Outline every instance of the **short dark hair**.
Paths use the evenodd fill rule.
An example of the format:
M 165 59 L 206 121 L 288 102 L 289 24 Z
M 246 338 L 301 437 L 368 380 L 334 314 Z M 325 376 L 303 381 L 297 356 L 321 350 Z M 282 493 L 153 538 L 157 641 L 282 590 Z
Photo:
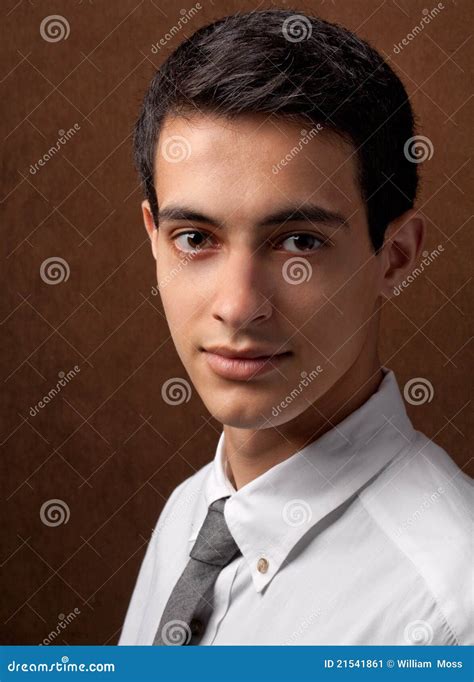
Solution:
M 326 126 L 353 144 L 356 150 L 359 185 L 365 205 L 370 237 L 376 253 L 382 245 L 387 225 L 414 205 L 418 181 L 417 165 L 405 152 L 405 144 L 414 134 L 414 116 L 406 91 L 400 79 L 374 48 L 344 27 L 315 17 L 289 10 L 272 9 L 231 15 L 199 29 L 174 50 L 157 71 L 145 95 L 141 111 L 134 130 L 134 149 L 135 161 L 155 223 L 158 228 L 158 206 L 153 177 L 155 151 L 162 123 L 167 114 L 183 114 L 189 110 L 217 113 L 232 118 L 241 114 L 259 112 L 279 115 Z

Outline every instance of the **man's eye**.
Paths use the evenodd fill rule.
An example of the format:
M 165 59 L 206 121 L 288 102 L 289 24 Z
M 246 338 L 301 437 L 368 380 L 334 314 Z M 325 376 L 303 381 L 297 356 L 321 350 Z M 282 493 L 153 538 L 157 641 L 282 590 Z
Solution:
M 298 233 L 290 236 L 281 241 L 280 246 L 288 242 L 290 246 L 286 249 L 294 253 L 300 253 L 306 251 L 314 251 L 324 245 L 324 241 L 313 234 L 305 233 Z
M 209 236 L 202 232 L 198 231 L 187 231 L 176 235 L 173 239 L 178 250 L 189 253 L 203 250 L 203 246 L 210 240 Z

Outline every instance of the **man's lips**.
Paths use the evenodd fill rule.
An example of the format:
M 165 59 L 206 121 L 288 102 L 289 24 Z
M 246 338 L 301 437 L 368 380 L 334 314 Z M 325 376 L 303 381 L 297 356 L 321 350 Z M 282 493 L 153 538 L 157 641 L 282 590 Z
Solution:
M 292 354 L 290 351 L 279 353 L 275 355 L 268 355 L 251 358 L 247 357 L 227 357 L 217 353 L 212 352 L 205 350 L 204 356 L 209 366 L 215 373 L 224 378 L 238 380 L 247 380 L 273 371 Z
M 238 349 L 227 346 L 217 346 L 202 348 L 201 349 L 227 358 L 244 359 L 255 359 L 266 358 L 276 356 L 284 353 L 288 353 L 289 351 L 282 350 L 283 344 L 279 346 L 272 348 L 268 346 L 249 346 L 245 348 Z

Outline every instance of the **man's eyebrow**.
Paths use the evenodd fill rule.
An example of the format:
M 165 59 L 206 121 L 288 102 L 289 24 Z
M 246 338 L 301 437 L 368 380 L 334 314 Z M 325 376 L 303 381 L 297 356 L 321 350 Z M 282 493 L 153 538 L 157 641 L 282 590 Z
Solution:
M 299 206 L 283 208 L 268 216 L 258 224 L 263 227 L 290 222 L 310 222 L 324 224 L 334 228 L 342 226 L 348 228 L 349 224 L 347 218 L 341 214 L 324 208 L 315 204 L 304 204 Z
M 304 204 L 304 205 L 285 207 L 267 216 L 257 223 L 257 227 L 266 227 L 293 222 L 309 222 L 323 224 L 333 228 L 342 227 L 349 228 L 349 224 L 347 218 L 341 214 L 324 208 L 315 204 Z M 173 205 L 160 209 L 158 213 L 158 221 L 163 220 L 194 222 L 206 223 L 220 230 L 223 226 L 218 220 L 185 206 Z

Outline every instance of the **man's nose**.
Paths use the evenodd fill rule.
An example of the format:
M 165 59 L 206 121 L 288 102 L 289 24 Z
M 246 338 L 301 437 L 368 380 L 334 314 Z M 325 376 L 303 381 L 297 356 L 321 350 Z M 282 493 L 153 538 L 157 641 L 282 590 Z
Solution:
M 213 295 L 212 312 L 213 317 L 234 329 L 244 328 L 254 323 L 257 324 L 266 320 L 271 316 L 272 308 L 271 299 L 274 293 L 270 291 L 271 280 L 265 270 L 262 261 L 258 256 L 247 249 L 243 249 L 230 255 L 221 268 L 218 274 Z

